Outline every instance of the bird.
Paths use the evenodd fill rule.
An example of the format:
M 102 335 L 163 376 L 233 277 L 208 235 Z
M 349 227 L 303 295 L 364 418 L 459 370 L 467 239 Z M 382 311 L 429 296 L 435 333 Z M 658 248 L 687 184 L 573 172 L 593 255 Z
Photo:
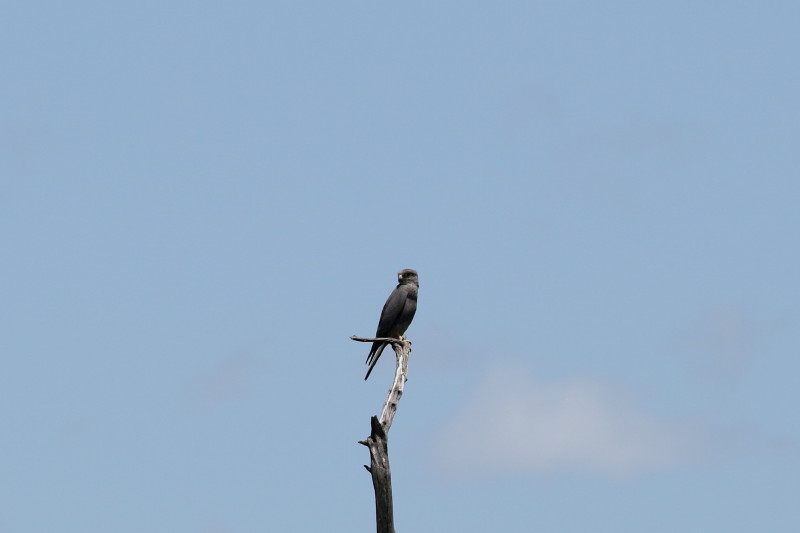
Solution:
M 419 284 L 417 271 L 410 269 L 404 269 L 398 272 L 398 283 L 384 304 L 375 336 L 377 338 L 393 337 L 404 341 L 403 335 L 413 320 L 416 310 Z M 368 378 L 384 349 L 390 343 L 383 341 L 377 341 L 373 344 L 366 361 L 369 367 L 364 380 Z

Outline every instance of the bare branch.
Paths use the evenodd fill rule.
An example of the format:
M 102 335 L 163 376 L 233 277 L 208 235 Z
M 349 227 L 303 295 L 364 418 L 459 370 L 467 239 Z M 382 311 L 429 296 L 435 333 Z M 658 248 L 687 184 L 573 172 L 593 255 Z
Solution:
M 392 337 L 380 338 L 366 338 L 353 335 L 349 339 L 360 342 L 385 342 L 390 343 L 394 345 L 409 342 L 411 342 L 406 339 L 400 339 Z
M 382 408 L 380 418 L 371 416 L 371 435 L 358 443 L 368 447 L 370 451 L 371 465 L 365 467 L 372 477 L 375 494 L 377 533 L 394 533 L 391 477 L 388 453 L 388 434 L 407 380 L 408 364 L 412 344 L 410 340 L 391 338 L 362 338 L 354 335 L 350 339 L 361 342 L 384 342 L 391 343 L 396 355 L 396 368 L 393 382 Z
M 407 380 L 408 368 L 408 363 L 411 350 L 411 341 L 406 341 L 402 343 L 393 343 L 392 347 L 395 352 L 397 361 L 394 379 L 392 385 L 388 391 L 387 396 L 381 411 L 380 420 L 382 426 L 387 434 L 391 426 L 400 399 L 404 391 L 404 385 Z
M 371 416 L 371 433 L 369 437 L 360 443 L 369 447 L 371 462 L 371 467 L 364 466 L 371 474 L 375 496 L 376 528 L 377 533 L 394 533 L 391 476 L 388 454 L 388 437 L 377 417 Z

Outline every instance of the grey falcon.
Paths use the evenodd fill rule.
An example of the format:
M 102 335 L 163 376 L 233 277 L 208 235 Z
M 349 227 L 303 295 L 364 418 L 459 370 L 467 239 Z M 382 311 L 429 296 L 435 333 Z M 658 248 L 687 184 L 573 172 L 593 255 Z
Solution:
M 410 269 L 404 269 L 398 272 L 398 284 L 389 296 L 383 307 L 375 336 L 377 338 L 384 338 L 391 337 L 403 339 L 403 335 L 413 320 L 416 310 L 419 284 L 417 271 Z M 388 343 L 379 341 L 373 343 L 366 361 L 369 367 L 364 379 L 367 379 Z

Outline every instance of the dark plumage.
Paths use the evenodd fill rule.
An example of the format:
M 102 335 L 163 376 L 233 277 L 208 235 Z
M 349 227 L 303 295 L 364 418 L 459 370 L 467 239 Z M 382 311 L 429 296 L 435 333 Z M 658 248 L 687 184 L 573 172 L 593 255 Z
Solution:
M 398 284 L 388 298 L 383 308 L 375 336 L 377 338 L 383 338 L 392 337 L 400 339 L 412 321 L 416 310 L 418 290 L 419 285 L 417 271 L 405 268 L 398 273 Z M 366 362 L 369 366 L 365 379 L 367 379 L 382 353 L 388 342 L 374 342 L 367 358 Z

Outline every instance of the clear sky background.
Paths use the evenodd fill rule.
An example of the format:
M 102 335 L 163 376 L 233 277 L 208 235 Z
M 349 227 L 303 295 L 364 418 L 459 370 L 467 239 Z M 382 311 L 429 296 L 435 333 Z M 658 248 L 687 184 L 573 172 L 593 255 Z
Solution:
M 15 2 L 5 5 L 0 26 L 0 361 L 0 533 L 228 533 L 374 530 L 373 497 L 363 439 L 390 383 L 394 359 L 384 356 L 368 382 L 363 381 L 368 346 L 348 340 L 351 334 L 372 335 L 399 268 L 416 268 L 421 282 L 418 314 L 407 334 L 414 342 L 409 381 L 390 435 L 397 529 L 408 532 L 800 532 L 800 341 L 800 35 L 798 2 L 189 2 Z

